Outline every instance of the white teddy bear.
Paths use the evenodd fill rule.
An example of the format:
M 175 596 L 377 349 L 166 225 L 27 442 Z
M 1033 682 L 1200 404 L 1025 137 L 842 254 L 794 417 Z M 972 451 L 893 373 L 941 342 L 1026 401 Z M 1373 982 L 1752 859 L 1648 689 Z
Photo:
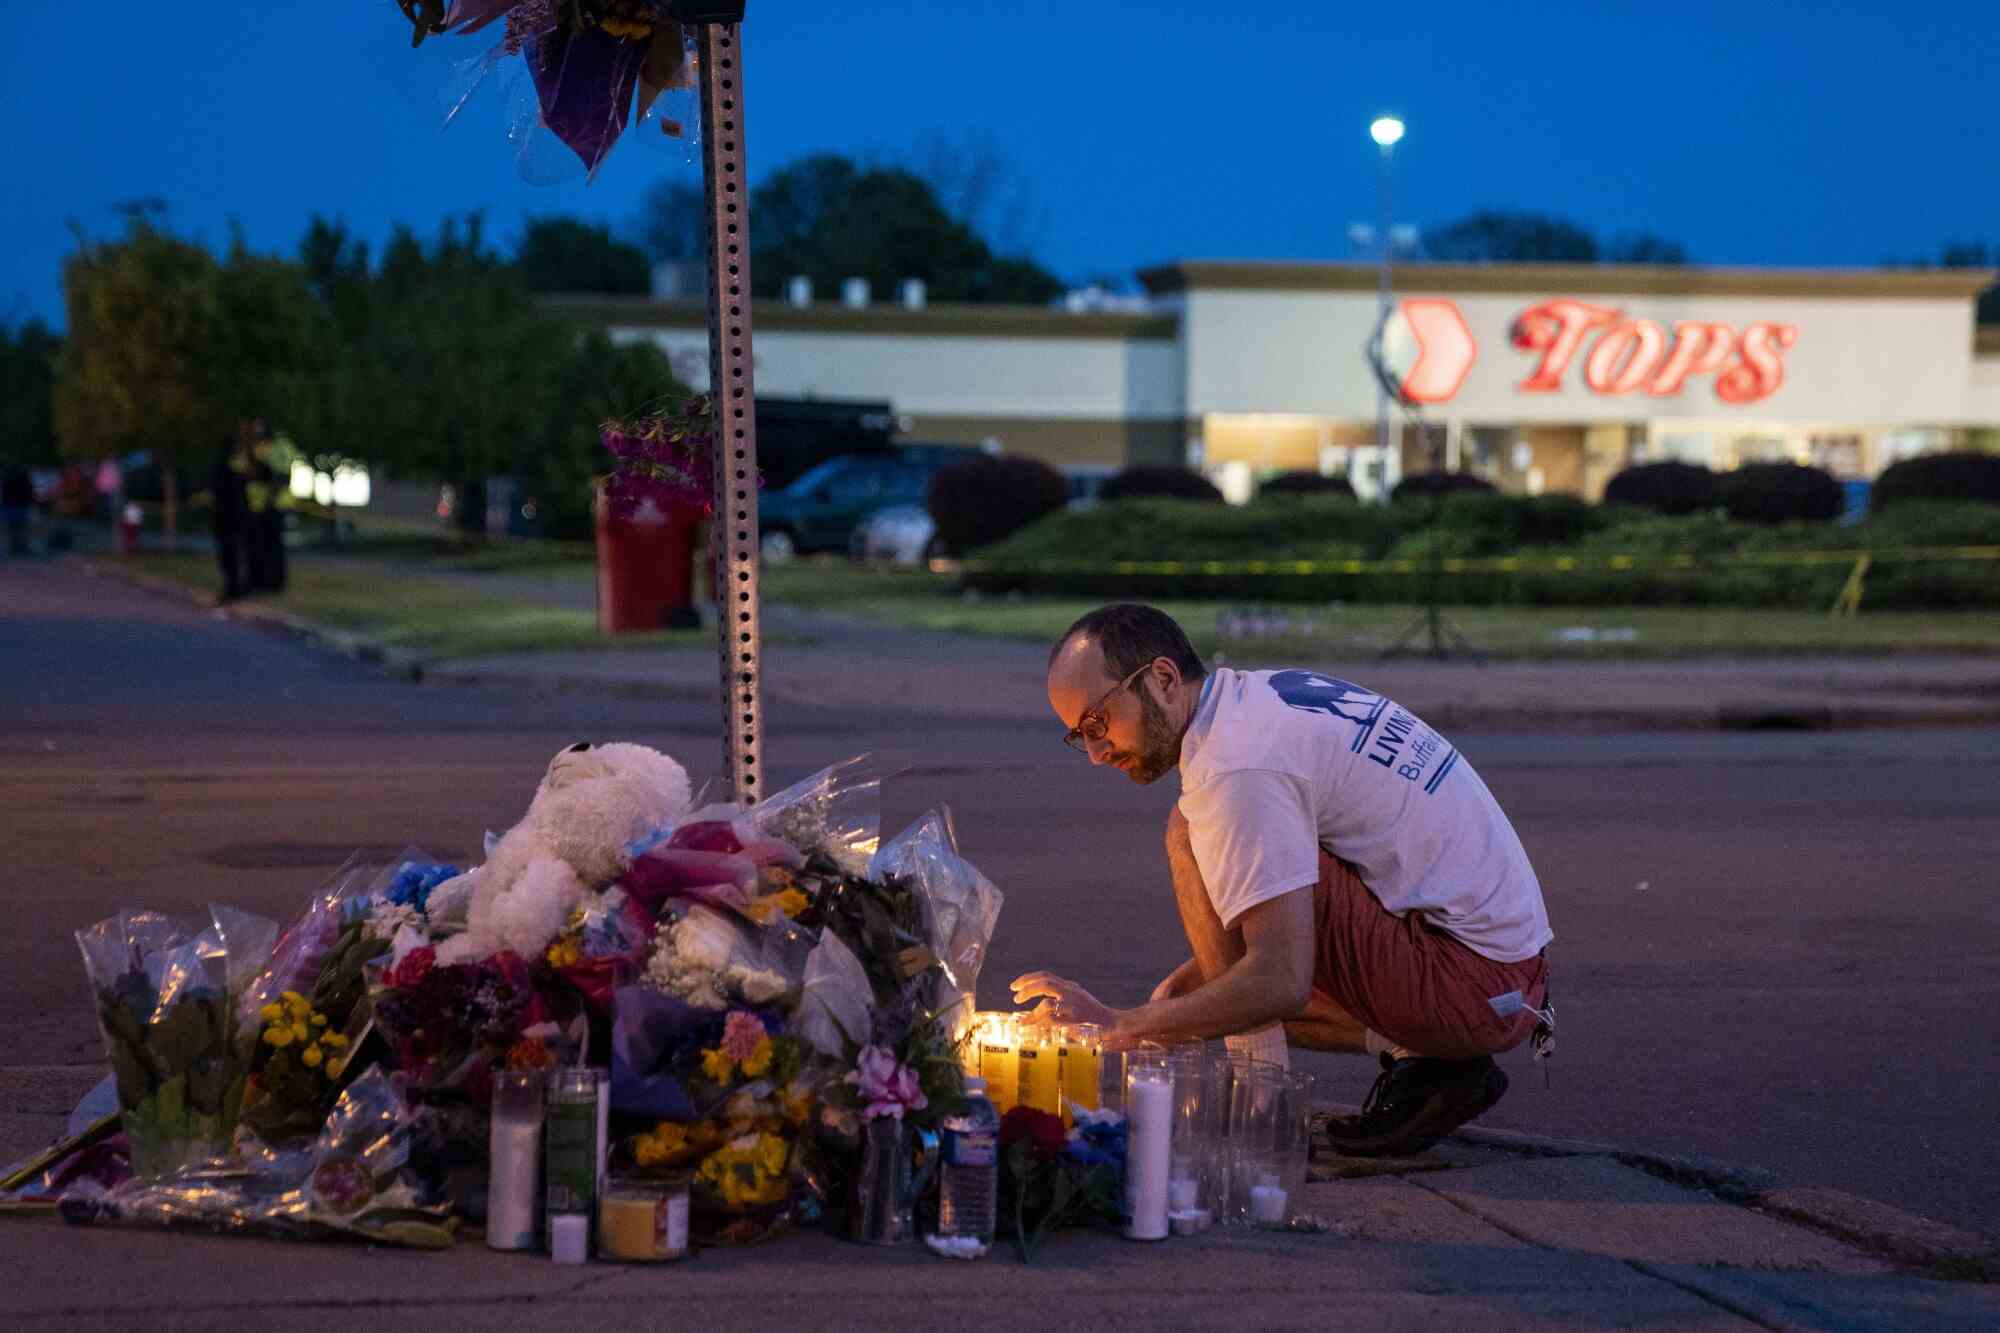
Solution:
M 690 784 L 684 768 L 669 756 L 641 744 L 574 744 L 553 758 L 524 817 L 492 846 L 484 864 L 437 887 L 429 901 L 429 915 L 436 924 L 464 923 L 464 930 L 437 945 L 438 963 L 473 962 L 510 948 L 530 959 L 548 948 L 587 894 L 623 874 L 630 862 L 626 848 L 632 841 L 686 814 L 691 804 Z

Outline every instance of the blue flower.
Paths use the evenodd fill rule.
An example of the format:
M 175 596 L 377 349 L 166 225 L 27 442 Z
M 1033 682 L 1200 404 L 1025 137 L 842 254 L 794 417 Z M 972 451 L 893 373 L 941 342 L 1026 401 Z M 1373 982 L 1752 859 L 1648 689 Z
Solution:
M 383 901 L 390 904 L 413 907 L 419 913 L 425 913 L 430 894 L 440 884 L 460 874 L 456 865 L 404 862 L 399 866 L 392 882 L 382 895 Z

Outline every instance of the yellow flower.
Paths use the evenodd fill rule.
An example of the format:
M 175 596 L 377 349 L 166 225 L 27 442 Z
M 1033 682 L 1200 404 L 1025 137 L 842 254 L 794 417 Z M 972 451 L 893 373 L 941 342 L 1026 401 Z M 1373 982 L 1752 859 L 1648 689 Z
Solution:
M 765 896 L 753 899 L 746 904 L 743 910 L 754 922 L 760 925 L 767 924 L 782 909 L 779 900 L 776 896 Z
M 306 1024 L 302 1021 L 293 1022 L 290 1029 L 294 1038 L 301 1042 L 309 1041 L 310 1037 Z
M 284 1008 L 276 1002 L 263 1005 L 259 1011 L 259 1018 L 268 1023 L 275 1023 L 284 1017 Z
M 637 1164 L 641 1166 L 650 1166 L 660 1164 L 668 1154 L 651 1135 L 643 1135 L 635 1140 L 634 1154 Z
M 265 1031 L 264 1040 L 269 1044 L 275 1047 L 282 1048 L 289 1045 L 294 1039 L 292 1027 L 286 1026 L 273 1026 Z
M 345 1035 L 338 1033 L 326 1033 L 321 1036 L 320 1041 L 330 1047 L 337 1050 L 345 1047 L 348 1043 L 348 1039 Z
M 301 1055 L 302 1062 L 309 1067 L 316 1067 L 320 1065 L 324 1057 L 321 1047 L 316 1043 L 306 1047 Z
M 656 1127 L 651 1135 L 668 1155 L 678 1154 L 688 1145 L 689 1136 L 687 1128 L 679 1123 L 670 1121 L 662 1121 Z
M 721 1049 L 710 1049 L 703 1052 L 702 1067 L 705 1076 L 718 1084 L 728 1081 L 734 1069 L 734 1063 Z
M 810 1089 L 799 1081 L 785 1087 L 780 1096 L 781 1111 L 786 1121 L 795 1126 L 804 1124 L 811 1116 L 814 1100 Z
M 810 904 L 809 898 L 802 892 L 795 888 L 787 888 L 777 895 L 777 903 L 787 918 L 794 918 L 807 909 Z
M 557 939 L 548 949 L 546 955 L 548 963 L 553 967 L 560 968 L 573 966 L 582 960 L 582 952 L 579 942 L 573 937 L 565 936 Z
M 773 1052 L 773 1043 L 767 1035 L 759 1038 L 753 1052 L 743 1061 L 743 1070 L 746 1076 L 753 1078 L 761 1077 L 770 1068 Z
M 281 999 L 287 1006 L 294 1007 L 304 1006 L 306 1002 L 300 993 L 290 990 L 281 991 Z
M 765 1135 L 760 1138 L 756 1154 L 757 1167 L 768 1173 L 775 1174 L 783 1171 L 789 1156 L 789 1148 L 783 1140 L 773 1135 Z
M 315 1027 L 324 1027 L 328 1022 L 327 1017 L 323 1013 L 314 1012 L 311 1017 L 310 1023 Z

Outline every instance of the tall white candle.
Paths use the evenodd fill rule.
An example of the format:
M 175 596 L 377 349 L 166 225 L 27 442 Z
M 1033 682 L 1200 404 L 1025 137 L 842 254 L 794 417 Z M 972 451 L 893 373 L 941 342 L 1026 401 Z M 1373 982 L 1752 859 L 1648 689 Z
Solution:
M 1158 1240 L 1168 1236 L 1169 1173 L 1173 1111 L 1172 1077 L 1165 1071 L 1138 1070 L 1132 1073 L 1127 1091 L 1128 1137 L 1126 1179 L 1126 1204 L 1130 1216 L 1125 1233 L 1129 1239 Z
M 512 1250 L 533 1249 L 539 1245 L 538 1211 L 542 1124 L 539 1120 L 517 1120 L 494 1116 L 490 1131 L 490 1162 L 486 1234 L 489 1248 Z

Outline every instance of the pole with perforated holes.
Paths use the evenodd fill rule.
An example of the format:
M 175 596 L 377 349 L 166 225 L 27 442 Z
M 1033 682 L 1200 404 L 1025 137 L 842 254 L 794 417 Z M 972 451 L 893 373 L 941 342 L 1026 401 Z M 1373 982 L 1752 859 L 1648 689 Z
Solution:
M 749 805 L 762 797 L 762 713 L 756 422 L 753 378 L 748 183 L 744 166 L 740 26 L 744 5 L 723 0 L 675 0 L 675 16 L 693 27 L 697 52 L 704 187 L 708 233 L 708 301 L 710 386 L 714 417 L 714 511 L 712 524 L 718 621 L 725 767 L 735 800 Z

